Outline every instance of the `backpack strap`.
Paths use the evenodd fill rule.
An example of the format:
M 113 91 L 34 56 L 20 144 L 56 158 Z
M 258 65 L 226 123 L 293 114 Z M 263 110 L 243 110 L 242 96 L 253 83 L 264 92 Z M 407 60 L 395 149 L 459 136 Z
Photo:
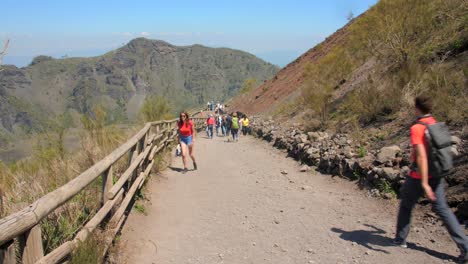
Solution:
M 424 132 L 424 136 L 427 143 L 430 143 L 431 137 L 430 132 L 429 134 L 429 129 L 428 129 L 430 125 L 428 123 L 420 121 L 416 122 L 416 124 L 420 124 L 425 126 L 426 130 Z
M 417 124 L 424 125 L 426 129 L 424 132 L 424 139 L 428 144 L 428 136 L 430 137 L 430 135 L 428 135 L 428 129 L 429 124 L 427 122 L 419 121 L 420 119 L 431 116 L 432 115 L 426 115 L 419 118 L 418 119 L 414 124 Z M 416 171 L 418 171 L 418 167 L 416 162 L 414 161 L 413 161 L 410 166 L 411 170 Z
M 415 123 L 417 124 L 421 124 L 425 126 L 426 128 L 430 125 L 428 123 L 420 121 L 419 121 Z

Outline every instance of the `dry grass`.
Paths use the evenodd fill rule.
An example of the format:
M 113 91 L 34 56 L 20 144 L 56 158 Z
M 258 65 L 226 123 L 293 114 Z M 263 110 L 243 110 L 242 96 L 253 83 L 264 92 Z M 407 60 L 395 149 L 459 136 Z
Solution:
M 466 88 L 468 69 L 466 49 L 468 45 L 468 2 L 463 0 L 436 0 L 432 1 L 418 0 L 411 1 L 399 0 L 382 0 L 364 14 L 354 20 L 346 29 L 347 36 L 344 42 L 331 48 L 329 52 L 312 64 L 305 66 L 304 74 L 307 79 L 300 103 L 315 112 L 315 118 L 320 120 L 322 128 L 335 129 L 347 123 L 352 132 L 370 124 L 390 122 L 397 119 L 404 124 L 413 118 L 412 108 L 414 97 L 425 92 L 434 98 L 434 112 L 436 117 L 453 125 L 462 125 L 468 121 L 468 92 Z M 378 61 L 366 78 L 358 83 L 339 101 L 333 101 L 334 92 L 352 78 L 360 66 L 372 59 Z
M 74 178 L 100 160 L 125 141 L 126 137 L 123 131 L 111 126 L 104 126 L 105 115 L 93 119 L 87 118 L 85 126 L 86 130 L 81 137 L 81 149 L 75 153 L 67 155 L 62 152 L 61 136 L 53 134 L 49 134 L 46 141 L 38 144 L 34 154 L 31 158 L 17 162 L 8 166 L 0 162 L 0 184 L 2 203 L 0 212 L 2 217 L 19 210 L 30 203 Z M 44 250 L 48 253 L 65 241 L 72 239 L 82 225 L 90 219 L 99 208 L 101 195 L 101 176 L 64 205 L 57 209 L 41 222 Z M 123 156 L 115 166 L 116 177 L 128 166 L 128 157 Z

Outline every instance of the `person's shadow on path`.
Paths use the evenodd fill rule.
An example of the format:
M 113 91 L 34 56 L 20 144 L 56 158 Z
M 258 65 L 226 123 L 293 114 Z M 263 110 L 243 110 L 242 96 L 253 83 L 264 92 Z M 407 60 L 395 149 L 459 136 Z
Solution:
M 362 230 L 346 231 L 342 229 L 338 228 L 331 228 L 331 231 L 335 232 L 340 234 L 340 238 L 344 240 L 354 242 L 371 250 L 382 252 L 386 254 L 390 254 L 388 251 L 381 249 L 376 248 L 372 246 L 388 247 L 391 246 L 393 247 L 396 246 L 391 243 L 392 239 L 383 235 L 387 232 L 370 224 L 364 224 L 364 225 L 373 229 L 374 230 Z M 453 259 L 453 256 L 423 247 L 417 245 L 413 243 L 407 243 L 409 249 L 415 250 L 419 251 L 424 252 L 432 256 L 440 259 L 445 260 Z
M 386 254 L 391 254 L 385 250 L 372 247 L 371 245 L 375 245 L 383 247 L 390 245 L 390 240 L 386 237 L 379 235 L 387 233 L 385 231 L 374 226 L 365 224 L 365 225 L 374 229 L 373 231 L 367 230 L 362 230 L 346 231 L 339 228 L 331 228 L 331 231 L 341 234 L 340 238 L 344 240 L 354 242 L 371 250 L 382 252 Z
M 182 168 L 170 166 L 168 168 L 173 171 L 180 172 L 181 172 L 185 169 Z M 188 169 L 188 171 L 194 171 L 194 169 Z
M 182 172 L 183 170 L 183 168 L 181 168 L 169 166 L 168 168 L 174 171 L 178 172 Z

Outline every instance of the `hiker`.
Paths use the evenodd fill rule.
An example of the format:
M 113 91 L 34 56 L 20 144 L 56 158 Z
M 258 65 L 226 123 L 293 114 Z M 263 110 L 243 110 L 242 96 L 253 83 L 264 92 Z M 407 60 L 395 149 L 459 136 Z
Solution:
M 417 123 L 412 126 L 410 130 L 410 136 L 412 147 L 412 151 L 411 158 L 413 162 L 412 168 L 401 190 L 401 199 L 398 216 L 396 232 L 396 236 L 392 243 L 407 248 L 406 239 L 410 230 L 410 223 L 412 210 L 420 197 L 425 194 L 432 204 L 433 210 L 439 215 L 446 227 L 450 235 L 461 251 L 460 259 L 462 263 L 468 263 L 468 240 L 457 219 L 448 206 L 444 188 L 446 184 L 442 170 L 437 168 L 451 167 L 451 154 L 449 153 L 446 159 L 435 158 L 434 151 L 440 151 L 436 153 L 442 153 L 446 147 L 433 145 L 438 143 L 433 140 L 428 141 L 428 136 L 439 139 L 441 135 L 450 143 L 450 135 L 442 129 L 434 130 L 434 128 L 440 127 L 431 114 L 432 104 L 430 97 L 423 95 L 415 98 L 415 113 L 417 117 Z
M 220 115 L 216 115 L 215 119 L 216 127 L 216 133 L 218 137 L 219 137 L 221 125 L 222 123 L 222 119 Z
M 228 142 L 229 140 L 229 136 L 231 133 L 232 122 L 232 118 L 231 115 L 227 115 L 225 119 L 226 131 L 225 135 L 228 136 Z
M 249 120 L 247 116 L 244 115 L 244 116 L 241 122 L 242 122 L 242 131 L 244 136 L 248 134 L 250 134 Z
M 194 138 L 195 134 L 194 124 L 192 120 L 189 118 L 189 114 L 184 111 L 180 113 L 180 117 L 178 123 L 178 140 L 181 147 L 181 151 L 183 162 L 184 168 L 181 173 L 185 173 L 188 171 L 187 166 L 187 151 L 192 159 L 193 163 L 194 170 L 197 170 L 197 166 L 193 152 L 193 148 L 195 140 Z M 188 151 L 187 150 L 188 147 Z
M 232 137 L 234 142 L 239 140 L 238 139 L 239 135 L 238 136 L 239 126 L 239 121 L 237 115 L 238 114 L 234 112 L 232 115 L 231 128 Z
M 208 138 L 213 138 L 213 127 L 215 123 L 215 119 L 214 119 L 212 114 L 209 114 L 209 118 L 208 116 L 206 123 L 208 131 L 207 129 L 207 132 Z
M 243 131 L 243 114 L 239 114 L 239 112 L 237 112 L 237 116 L 239 117 L 238 124 L 239 122 L 239 131 Z
M 222 121 L 221 120 L 221 125 L 222 135 L 223 137 L 226 136 L 226 117 L 224 114 L 221 119 Z

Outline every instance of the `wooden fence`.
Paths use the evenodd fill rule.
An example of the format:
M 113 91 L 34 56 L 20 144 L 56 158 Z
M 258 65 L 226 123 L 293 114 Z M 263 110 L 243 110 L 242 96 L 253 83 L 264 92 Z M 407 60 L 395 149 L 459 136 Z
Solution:
M 98 226 L 102 226 L 106 229 L 105 246 L 104 254 L 120 229 L 125 218 L 125 213 L 135 194 L 142 186 L 152 167 L 155 162 L 154 158 L 156 154 L 168 146 L 177 136 L 176 118 L 175 120 L 151 122 L 146 124 L 139 132 L 107 156 L 66 184 L 42 197 L 27 207 L 0 220 L 0 264 L 10 264 L 19 262 L 24 264 L 37 263 L 49 264 L 65 262 L 79 241 L 84 241 Z M 98 177 L 102 177 L 102 205 L 93 218 L 80 229 L 73 240 L 64 243 L 45 256 L 43 252 L 40 222 L 55 210 L 82 191 Z M 113 182 L 113 166 L 129 152 L 128 167 L 114 184 Z M 200 129 L 200 124 L 204 123 L 205 118 L 193 118 L 196 127 Z M 19 245 L 19 256 L 17 256 L 17 245 Z

